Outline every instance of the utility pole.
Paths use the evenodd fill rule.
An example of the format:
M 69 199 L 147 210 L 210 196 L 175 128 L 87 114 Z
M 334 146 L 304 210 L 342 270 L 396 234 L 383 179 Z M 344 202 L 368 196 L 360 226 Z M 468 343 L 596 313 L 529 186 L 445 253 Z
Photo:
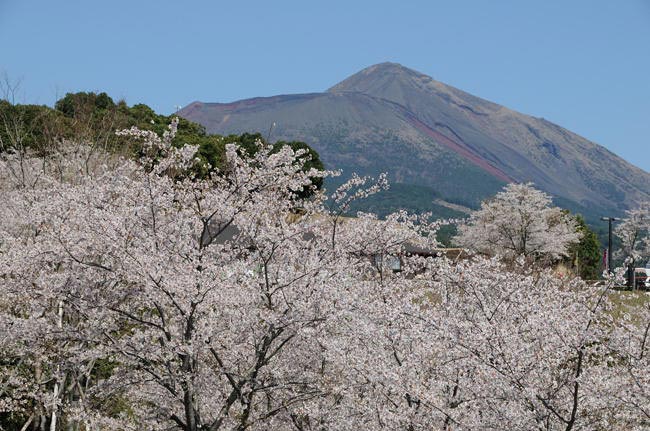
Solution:
M 601 217 L 601 221 L 608 221 L 608 256 L 607 254 L 608 262 L 607 264 L 608 268 L 608 272 L 610 273 L 614 272 L 612 270 L 612 222 L 621 220 L 619 218 L 611 217 Z

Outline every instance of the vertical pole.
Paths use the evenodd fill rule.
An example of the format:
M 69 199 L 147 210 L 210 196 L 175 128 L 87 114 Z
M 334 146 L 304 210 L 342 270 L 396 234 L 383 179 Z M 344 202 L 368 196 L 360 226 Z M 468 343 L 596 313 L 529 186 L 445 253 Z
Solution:
M 608 226 L 609 230 L 608 235 L 608 269 L 609 273 L 612 273 L 612 221 L 613 221 L 612 217 L 608 217 Z
M 612 256 L 613 240 L 612 223 L 615 221 L 619 221 L 619 219 L 614 217 L 601 217 L 601 221 L 608 221 L 608 250 L 607 261 L 608 273 L 613 273 L 612 268 Z

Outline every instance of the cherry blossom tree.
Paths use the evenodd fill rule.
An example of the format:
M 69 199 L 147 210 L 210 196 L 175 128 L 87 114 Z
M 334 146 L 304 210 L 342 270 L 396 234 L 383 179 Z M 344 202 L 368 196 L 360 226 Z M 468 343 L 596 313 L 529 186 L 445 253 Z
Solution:
M 410 420 L 426 429 L 525 429 L 546 430 L 643 429 L 650 424 L 647 409 L 647 389 L 641 389 L 647 378 L 647 332 L 648 304 L 631 312 L 638 317 L 626 319 L 625 326 L 615 319 L 608 289 L 589 287 L 579 279 L 560 281 L 549 272 L 521 274 L 509 272 L 496 260 L 476 259 L 437 269 L 437 275 L 429 278 L 420 294 L 432 298 L 436 306 L 412 310 L 412 315 L 420 325 L 420 329 L 401 338 L 401 373 L 397 379 L 416 404 L 417 414 Z M 626 332 L 613 336 L 612 328 Z
M 88 322 L 73 317 L 69 303 L 65 302 L 69 280 L 60 261 L 53 259 L 49 261 L 43 257 L 48 251 L 40 248 L 45 224 L 30 217 L 38 205 L 52 205 L 59 197 L 57 192 L 63 184 L 73 187 L 89 174 L 98 175 L 118 167 L 119 163 L 107 155 L 97 153 L 90 146 L 66 143 L 56 153 L 46 157 L 31 157 L 22 150 L 4 154 L 0 161 L 0 189 L 3 199 L 0 221 L 0 324 L 0 344 L 3 353 L 0 363 L 0 411 L 25 418 L 24 430 L 30 425 L 35 429 L 46 429 L 46 422 L 50 423 L 49 429 L 55 429 L 59 405 L 64 400 L 82 397 L 91 380 L 91 372 L 97 377 L 96 352 L 88 348 L 88 344 L 70 337 L 68 331 L 84 331 Z M 50 266 L 36 270 L 40 263 Z M 35 273 L 29 274 L 31 267 Z
M 579 241 L 580 237 L 575 220 L 568 214 L 557 207 L 551 206 L 551 198 L 543 192 L 536 189 L 530 184 L 520 184 L 510 183 L 493 198 L 483 202 L 480 209 L 472 213 L 468 221 L 459 226 L 459 233 L 455 239 L 459 245 L 493 256 L 498 255 L 511 260 L 519 256 L 538 258 L 547 257 L 553 259 L 566 255 L 570 245 Z
M 650 202 L 642 202 L 639 207 L 626 212 L 626 217 L 616 227 L 614 231 L 616 235 L 621 241 L 621 247 L 618 254 L 623 259 L 628 268 L 628 287 L 633 288 L 636 283 L 634 268 L 638 262 L 642 262 L 650 258 Z
M 624 258 L 630 258 L 633 262 L 649 258 L 650 256 L 650 202 L 643 202 L 637 208 L 626 211 L 626 216 L 616 227 L 614 231 L 616 235 L 621 241 L 621 251 Z
M 123 160 L 76 145 L 49 159 L 34 156 L 22 161 L 28 181 L 14 181 L 7 167 L 16 162 L 9 155 L 1 160 L 0 255 L 0 414 L 14 415 L 19 428 L 118 430 L 244 430 L 435 429 L 640 430 L 648 428 L 648 306 L 636 308 L 617 320 L 608 286 L 591 287 L 578 280 L 559 280 L 547 271 L 510 270 L 497 260 L 477 256 L 461 263 L 430 255 L 408 255 L 409 244 L 434 251 L 437 222 L 400 212 L 381 220 L 368 213 L 352 219 L 341 217 L 350 202 L 386 186 L 356 177 L 327 197 L 321 191 L 306 199 L 301 191 L 329 173 L 303 170 L 304 154 L 286 147 L 275 153 L 263 143 L 252 158 L 242 158 L 234 145 L 228 146 L 225 170 L 206 178 L 191 178 L 195 147 L 173 148 L 174 123 L 163 138 L 134 129 L 121 133 L 144 141 L 144 157 L 137 161 Z M 373 256 L 391 256 L 402 260 L 400 273 L 374 264 Z

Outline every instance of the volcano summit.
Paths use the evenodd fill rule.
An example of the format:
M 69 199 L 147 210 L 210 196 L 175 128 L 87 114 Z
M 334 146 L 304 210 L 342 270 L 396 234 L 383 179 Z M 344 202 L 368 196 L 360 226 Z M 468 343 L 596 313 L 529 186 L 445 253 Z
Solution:
M 554 197 L 556 204 L 593 218 L 604 212 L 618 214 L 644 200 L 650 200 L 650 174 L 632 165 L 601 146 L 544 119 L 522 114 L 437 81 L 428 76 L 395 63 L 381 63 L 364 69 L 323 92 L 255 98 L 226 103 L 193 102 L 178 112 L 181 116 L 201 124 L 211 133 L 226 134 L 266 131 L 274 124 L 272 139 L 304 141 L 315 148 L 328 168 L 373 175 L 388 171 L 390 181 L 404 191 L 411 187 L 435 199 L 476 208 L 480 200 L 495 194 L 506 182 L 531 182 Z

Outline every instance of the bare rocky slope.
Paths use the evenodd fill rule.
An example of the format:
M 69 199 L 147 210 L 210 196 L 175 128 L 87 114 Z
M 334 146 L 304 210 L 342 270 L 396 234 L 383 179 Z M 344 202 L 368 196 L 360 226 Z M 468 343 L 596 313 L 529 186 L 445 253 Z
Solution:
M 630 164 L 606 149 L 546 120 L 525 115 L 469 94 L 395 63 L 381 63 L 360 71 L 322 93 L 290 95 L 248 99 L 229 103 L 192 103 L 180 111 L 181 116 L 204 125 L 209 132 L 223 134 L 259 131 L 266 135 L 274 123 L 271 139 L 302 140 L 313 146 L 320 154 L 327 167 L 341 169 L 346 173 L 376 174 L 386 171 L 393 182 L 400 184 L 402 192 L 410 185 L 418 186 L 419 192 L 430 190 L 432 207 L 435 198 L 476 208 L 479 201 L 493 194 L 507 182 L 531 182 L 554 197 L 558 205 L 580 212 L 593 220 L 602 212 L 617 214 L 643 200 L 650 200 L 650 174 Z

